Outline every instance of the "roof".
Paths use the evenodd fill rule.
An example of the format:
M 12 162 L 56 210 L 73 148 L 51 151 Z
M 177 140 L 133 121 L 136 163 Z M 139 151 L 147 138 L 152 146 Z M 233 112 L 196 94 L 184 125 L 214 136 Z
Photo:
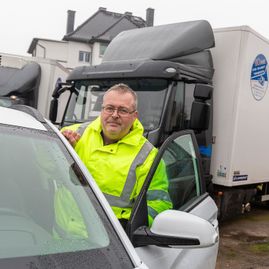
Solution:
M 104 8 L 99 8 L 99 10 L 95 13 L 87 20 L 71 33 L 67 34 L 63 38 L 63 40 L 68 41 L 76 41 L 83 42 L 92 43 L 96 41 L 101 41 L 109 43 L 116 35 L 125 30 L 141 28 L 146 26 L 146 22 L 140 17 L 133 16 L 132 13 L 128 12 L 122 14 L 108 11 Z

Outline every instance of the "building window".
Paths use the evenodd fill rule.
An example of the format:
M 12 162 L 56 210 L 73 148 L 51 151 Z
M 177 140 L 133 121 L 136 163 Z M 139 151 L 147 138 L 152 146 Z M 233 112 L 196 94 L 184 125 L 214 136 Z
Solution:
M 100 44 L 99 56 L 102 57 L 103 56 L 108 45 L 109 44 L 101 43 Z
M 79 62 L 90 62 L 90 55 L 91 57 L 90 52 L 80 51 L 79 51 Z

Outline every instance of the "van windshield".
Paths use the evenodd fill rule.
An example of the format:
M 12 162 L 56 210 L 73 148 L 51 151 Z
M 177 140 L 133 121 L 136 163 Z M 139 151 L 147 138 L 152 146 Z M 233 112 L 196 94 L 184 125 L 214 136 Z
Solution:
M 78 123 L 88 121 L 92 121 L 100 115 L 104 93 L 112 86 L 119 83 L 125 83 L 137 93 L 138 101 L 138 109 L 139 119 L 142 123 L 146 132 L 157 129 L 159 126 L 163 110 L 163 105 L 165 101 L 168 85 L 167 79 L 121 79 L 119 80 L 81 80 L 75 82 L 75 91 L 71 94 L 66 113 L 64 119 L 63 126 L 70 125 L 74 123 Z
M 0 124 L 0 245 L 0 268 L 26 268 L 26 264 L 32 268 L 133 268 L 130 259 L 103 209 L 87 181 L 81 172 L 78 166 L 55 133 L 19 127 Z

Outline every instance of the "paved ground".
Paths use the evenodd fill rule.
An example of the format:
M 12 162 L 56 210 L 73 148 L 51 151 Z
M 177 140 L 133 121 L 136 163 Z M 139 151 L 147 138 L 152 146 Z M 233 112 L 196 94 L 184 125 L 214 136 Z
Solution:
M 255 208 L 249 213 L 233 220 L 220 225 L 220 246 L 216 269 L 269 269 L 269 208 Z

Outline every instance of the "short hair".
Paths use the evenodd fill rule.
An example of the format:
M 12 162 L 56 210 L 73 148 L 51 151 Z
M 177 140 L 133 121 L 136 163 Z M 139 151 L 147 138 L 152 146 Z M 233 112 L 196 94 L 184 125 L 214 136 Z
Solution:
M 120 84 L 116 84 L 108 89 L 105 93 L 104 96 L 104 98 L 106 94 L 112 91 L 115 91 L 122 94 L 129 93 L 133 96 L 134 102 L 134 108 L 136 111 L 138 102 L 137 99 L 137 95 L 135 91 L 131 89 L 128 85 L 123 83 L 118 83 Z

